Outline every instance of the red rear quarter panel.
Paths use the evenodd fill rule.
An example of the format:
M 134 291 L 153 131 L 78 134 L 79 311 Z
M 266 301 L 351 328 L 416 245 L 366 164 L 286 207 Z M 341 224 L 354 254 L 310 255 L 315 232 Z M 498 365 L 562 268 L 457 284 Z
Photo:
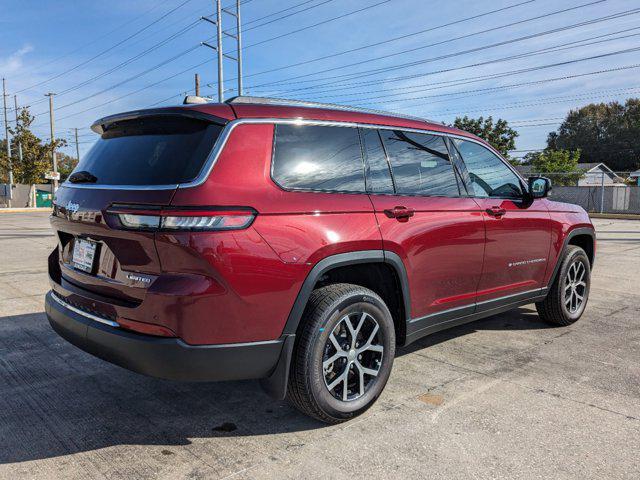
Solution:
M 171 235 L 158 235 L 158 249 L 163 268 L 167 272 L 189 272 L 215 282 L 217 287 L 196 297 L 186 297 L 178 312 L 166 312 L 176 318 L 174 327 L 187 342 L 200 344 L 244 342 L 275 339 L 280 336 L 302 283 L 313 266 L 325 256 L 359 250 L 382 249 L 382 241 L 369 198 L 366 194 L 329 194 L 283 190 L 272 181 L 270 174 L 274 126 L 267 124 L 240 124 L 234 128 L 208 180 L 199 187 L 178 189 L 172 201 L 173 206 L 198 206 L 203 205 L 252 207 L 259 213 L 251 227 L 243 231 Z

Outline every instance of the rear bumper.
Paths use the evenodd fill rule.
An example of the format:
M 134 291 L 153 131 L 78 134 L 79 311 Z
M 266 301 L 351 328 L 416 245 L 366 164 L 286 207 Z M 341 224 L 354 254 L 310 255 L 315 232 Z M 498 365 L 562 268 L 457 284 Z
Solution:
M 138 334 L 100 323 L 67 307 L 53 299 L 51 290 L 46 296 L 45 303 L 46 314 L 53 329 L 63 338 L 79 348 L 97 357 L 136 372 L 155 377 L 174 380 L 193 381 L 218 381 L 267 378 L 272 372 L 278 363 L 284 342 L 284 338 L 271 341 L 217 345 L 189 345 L 177 338 L 164 338 Z

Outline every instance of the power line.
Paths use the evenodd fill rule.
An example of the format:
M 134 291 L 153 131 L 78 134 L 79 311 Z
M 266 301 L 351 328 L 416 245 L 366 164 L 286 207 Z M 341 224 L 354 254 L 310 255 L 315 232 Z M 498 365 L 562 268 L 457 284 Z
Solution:
M 87 43 L 83 43 L 80 47 L 60 56 L 54 58 L 40 65 L 34 66 L 34 68 L 41 68 L 57 62 L 94 44 L 105 38 L 110 37 L 112 34 L 130 24 L 144 17 L 162 5 L 166 4 L 170 0 L 165 0 L 154 5 L 143 13 L 121 24 L 117 27 Z M 32 72 L 33 68 L 26 70 Z
M 602 98 L 601 94 L 609 94 L 605 97 L 617 96 L 622 93 L 626 92 L 630 93 L 640 91 L 640 86 L 617 89 L 601 90 L 592 91 L 581 95 L 569 96 L 541 97 L 536 101 L 524 101 L 500 105 L 492 105 L 488 107 L 469 109 L 462 111 L 443 110 L 435 113 L 437 115 L 450 115 L 465 114 L 477 112 L 486 112 L 489 108 L 498 110 L 518 108 L 529 107 L 533 107 L 577 100 L 597 98 Z M 420 105 L 414 105 L 418 107 L 431 104 L 424 104 Z M 433 111 L 430 115 L 434 115 Z
M 200 18 L 161 41 L 146 49 L 134 56 L 109 69 L 74 86 L 61 91 L 58 95 L 61 95 L 85 86 L 125 66 L 160 48 L 181 35 L 192 29 L 200 23 Z
M 534 119 L 518 120 L 514 120 L 509 123 L 511 124 L 529 123 L 532 122 L 544 122 L 560 120 L 564 120 L 566 118 L 564 117 L 554 117 L 550 118 L 541 118 L 543 119 L 538 118 Z
M 635 30 L 640 27 L 635 27 L 631 29 L 601 35 L 580 40 L 555 45 L 518 54 L 481 62 L 475 62 L 470 64 L 415 74 L 392 77 L 361 82 L 355 82 L 340 84 L 331 88 L 323 89 L 319 91 L 320 93 L 331 92 L 365 86 L 425 77 L 428 76 L 498 63 L 564 50 L 571 48 L 581 47 L 585 45 L 575 45 L 591 40 L 617 34 L 630 30 Z M 444 81 L 430 83 L 433 89 L 445 88 L 448 86 L 454 86 L 507 76 L 514 74 L 523 73 L 531 71 L 538 67 L 532 67 L 494 74 L 482 75 Z M 313 98 L 324 98 L 321 96 L 317 96 Z
M 397 99 L 379 100 L 381 97 L 371 97 L 359 100 L 376 100 L 375 104 L 393 103 L 440 97 L 451 96 L 482 92 L 486 93 L 500 90 L 548 83 L 578 78 L 606 73 L 617 72 L 625 70 L 640 68 L 640 63 L 627 66 L 601 70 L 584 73 L 544 79 L 485 88 L 468 90 L 459 92 L 451 92 L 425 96 L 411 97 Z M 555 64 L 544 66 L 546 68 L 564 65 L 568 65 L 585 61 L 603 58 L 616 55 L 640 51 L 640 47 L 636 47 L 583 58 L 563 62 L 559 62 Z M 465 98 L 478 95 L 467 95 L 459 98 Z M 404 95 L 404 93 L 397 95 Z
M 188 72 L 192 72 L 194 69 L 199 67 L 210 62 L 210 60 L 206 60 L 190 67 L 177 73 L 164 78 L 156 82 L 147 85 L 141 88 L 134 91 L 109 100 L 100 104 L 87 108 L 81 111 L 75 112 L 60 118 L 60 121 L 86 112 L 109 104 L 138 93 L 158 85 L 166 81 Z
M 243 23 L 243 27 L 247 25 L 252 25 L 250 24 L 256 23 L 267 18 L 280 14 L 306 4 L 311 3 L 318 0 L 307 0 L 283 9 L 261 17 L 256 19 L 251 20 Z M 233 31 L 234 29 L 233 27 L 229 30 Z M 246 2 L 241 2 L 241 5 L 245 3 Z
M 308 60 L 299 62 L 246 75 L 245 78 L 253 77 L 300 66 L 306 65 L 320 61 L 359 51 L 389 43 L 425 33 L 431 32 L 436 30 L 468 21 L 473 20 L 514 8 L 537 1 L 538 0 L 528 0 L 490 11 L 432 27 L 408 34 L 399 36 L 386 40 L 343 51 L 321 56 Z
M 525 125 L 513 126 L 513 128 L 519 128 L 517 129 L 526 128 L 539 127 L 548 126 L 552 126 L 560 124 L 562 122 L 555 122 L 551 123 L 547 123 L 531 124 Z
M 125 80 L 93 94 L 81 99 L 59 107 L 61 109 L 87 100 L 119 86 L 132 80 L 139 77 L 139 76 L 159 67 L 180 56 L 176 56 L 157 65 L 135 76 Z M 389 2 L 391 0 L 384 0 L 384 1 L 335 17 L 295 31 L 285 33 L 285 34 L 278 36 L 278 38 L 296 33 L 303 30 L 310 28 L 341 18 L 369 9 L 381 4 Z M 265 40 L 258 43 L 263 43 L 276 39 L 274 38 Z M 45 112 L 34 115 L 36 116 L 44 114 Z M 61 120 L 68 117 L 62 117 Z M 185 72 L 182 72 L 176 75 L 178 75 Z M 181 54 L 187 53 L 186 51 Z M 244 48 L 249 48 L 250 46 Z
M 244 32 L 250 31 L 284 19 L 313 9 L 335 1 L 337 0 L 325 0 L 317 4 L 312 5 L 303 9 L 276 18 L 248 28 L 243 28 Z M 291 7 L 284 9 L 267 16 L 272 16 L 292 9 L 298 6 L 310 3 L 311 1 L 307 0 Z M 250 22 L 245 23 L 245 26 L 258 21 L 262 19 L 258 19 Z M 265 17 L 261 18 L 264 19 Z
M 598 18 L 519 37 L 448 54 L 386 67 L 378 68 L 351 73 L 307 80 L 291 81 L 297 79 L 331 71 L 337 70 L 389 57 L 389 55 L 343 65 L 285 79 L 251 86 L 255 88 L 276 85 L 284 85 L 331 80 L 326 83 L 295 89 L 293 91 L 331 85 L 343 81 L 336 78 L 347 77 L 359 78 L 401 69 L 467 54 L 536 38 L 606 21 L 640 13 L 640 8 L 635 8 Z M 570 9 L 565 9 L 530 18 L 524 20 L 461 36 L 408 50 L 394 53 L 393 55 L 405 54 L 418 48 L 426 48 L 488 32 L 543 18 L 565 12 Z M 571 9 L 582 8 L 590 4 L 585 4 Z
M 104 76 L 128 64 L 153 50 L 158 48 L 177 36 L 196 25 L 199 21 L 193 22 L 171 36 L 165 39 L 137 55 L 116 66 L 81 83 L 60 92 L 60 94 L 70 92 L 90 83 L 94 80 Z M 59 107 L 61 109 L 90 99 L 101 94 L 118 87 L 138 77 L 158 68 L 195 49 L 195 45 L 193 49 L 189 49 L 176 56 L 162 62 L 134 76 L 124 80 L 93 94 L 75 101 Z M 270 14 L 259 18 L 252 21 L 255 22 L 267 17 L 273 16 L 275 14 Z M 253 0 L 245 0 L 240 4 L 245 4 Z M 43 112 L 33 115 L 36 116 L 42 115 L 47 112 Z M 204 62 L 197 65 L 202 66 Z M 184 73 L 184 71 L 177 74 L 178 75 Z M 61 120 L 67 118 L 62 116 Z M 261 26 L 259 25 L 253 28 Z M 167 78 L 173 78 L 173 76 Z
M 328 23 L 371 9 L 383 4 L 390 2 L 392 0 L 383 0 L 371 5 L 370 5 L 324 20 L 311 25 L 288 32 L 248 45 L 244 47 L 245 50 L 257 46 L 301 32 Z M 602 2 L 607 0 L 598 0 Z
M 113 67 L 79 83 L 61 91 L 56 95 L 60 96 L 79 89 L 94 82 L 99 79 L 104 77 L 130 64 L 156 50 L 160 48 L 181 35 L 192 29 L 200 23 L 200 18 L 161 41 L 155 44 L 141 52 Z M 36 105 L 47 100 L 41 100 L 31 103 L 31 106 Z
M 200 23 L 201 19 L 197 19 L 163 40 L 155 44 L 134 56 L 109 69 L 82 82 L 57 93 L 58 96 L 74 91 L 116 71 L 124 67 L 150 53 L 165 45 L 174 39 L 192 29 Z M 264 25 L 263 23 L 252 28 L 257 28 Z M 240 4 L 248 3 L 251 0 L 246 0 Z M 32 105 L 42 102 L 38 101 L 32 103 Z M 254 20 L 255 21 L 259 21 L 260 19 Z
M 199 48 L 201 44 L 197 44 L 193 46 L 143 71 L 129 77 L 117 83 L 92 94 L 56 108 L 60 110 L 76 104 L 81 103 L 95 97 L 119 87 L 129 82 L 137 79 L 169 63 L 170 63 Z M 47 112 L 43 112 L 34 114 L 35 118 Z
M 398 93 L 386 93 L 390 91 L 386 89 L 361 92 L 355 94 L 348 94 L 345 96 L 357 96 L 365 94 L 382 93 L 387 97 L 409 93 L 415 93 L 445 88 L 507 77 L 523 73 L 527 73 L 590 59 L 591 57 L 584 59 L 579 59 L 520 69 L 510 71 L 450 80 L 432 83 L 427 87 L 416 85 L 391 88 L 391 91 L 402 90 L 414 90 L 410 92 Z M 588 43 L 582 43 L 595 38 L 599 38 L 613 34 L 607 34 L 545 48 L 540 50 L 536 50 L 518 55 L 518 59 L 525 57 L 537 55 L 544 53 L 552 53 L 573 48 L 589 46 L 610 41 L 618 40 L 640 35 L 640 33 L 596 41 Z M 420 75 L 425 76 L 442 73 L 440 70 L 435 72 L 426 72 Z M 312 97 L 315 99 L 319 99 L 336 96 L 335 95 L 322 95 Z M 459 69 L 470 68 L 466 65 L 455 68 Z M 640 29 L 640 27 L 635 27 L 629 30 L 635 30 Z M 328 91 L 342 90 L 340 89 L 332 89 Z M 455 69 L 448 69 L 449 72 Z M 503 57 L 510 59 L 513 57 Z M 357 100 L 367 100 L 366 98 Z M 348 89 L 355 88 L 350 86 Z M 472 66 L 478 66 L 477 63 Z M 495 63 L 494 59 L 491 63 Z
M 158 18 L 117 43 L 86 60 L 52 77 L 17 91 L 16 94 L 42 85 L 47 83 L 71 72 L 89 63 L 110 51 L 125 43 L 135 37 L 155 24 L 159 22 L 171 14 L 191 1 L 192 0 L 184 0 L 183 2 Z

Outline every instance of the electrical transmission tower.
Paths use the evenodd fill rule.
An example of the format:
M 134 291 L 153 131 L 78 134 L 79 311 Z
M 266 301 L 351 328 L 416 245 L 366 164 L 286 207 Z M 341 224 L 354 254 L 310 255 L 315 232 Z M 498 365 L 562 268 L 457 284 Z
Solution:
M 202 17 L 202 19 L 216 26 L 216 45 L 212 45 L 206 42 L 201 42 L 201 44 L 214 50 L 217 54 L 218 102 L 224 102 L 224 86 L 223 61 L 225 57 L 237 63 L 237 94 L 242 95 L 243 88 L 242 77 L 242 42 L 240 0 L 236 0 L 235 5 L 235 10 L 231 10 L 227 8 L 222 8 L 221 4 L 221 0 L 214 0 L 215 14 L 215 21 L 207 17 Z M 225 36 L 232 38 L 236 41 L 236 57 L 223 52 L 223 37 Z M 223 29 L 223 13 L 235 18 L 236 26 L 236 30 L 235 35 Z

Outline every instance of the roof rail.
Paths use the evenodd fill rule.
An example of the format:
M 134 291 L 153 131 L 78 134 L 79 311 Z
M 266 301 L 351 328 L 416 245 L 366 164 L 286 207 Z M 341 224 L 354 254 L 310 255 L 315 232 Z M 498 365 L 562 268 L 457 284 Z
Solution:
M 306 101 L 266 97 L 248 96 L 235 96 L 226 100 L 225 103 L 230 104 L 256 104 L 263 105 L 286 106 L 302 107 L 309 108 L 321 108 L 326 109 L 383 115 L 392 117 L 444 125 L 444 122 L 435 121 L 413 116 L 406 115 L 380 110 L 355 107 L 344 105 Z

